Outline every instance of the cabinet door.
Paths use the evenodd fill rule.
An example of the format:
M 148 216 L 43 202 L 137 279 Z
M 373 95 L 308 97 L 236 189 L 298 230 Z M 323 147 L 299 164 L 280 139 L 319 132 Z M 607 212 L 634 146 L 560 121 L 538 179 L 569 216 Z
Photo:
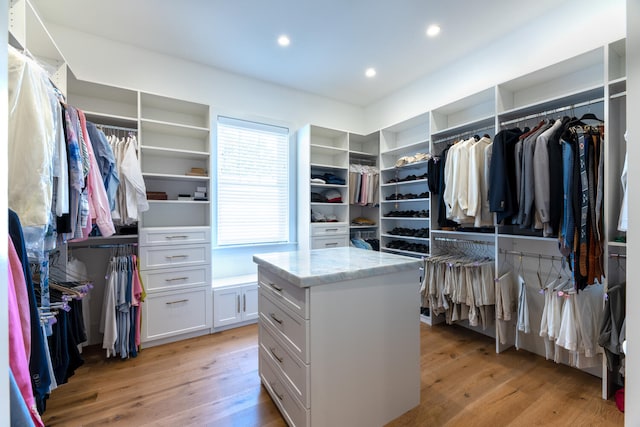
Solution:
M 249 320 L 258 319 L 259 315 L 258 304 L 258 288 L 257 284 L 251 284 L 243 287 L 242 297 L 243 299 L 243 320 Z
M 226 287 L 226 288 L 213 289 L 214 311 L 214 328 L 233 324 L 242 321 L 241 292 L 241 287 Z

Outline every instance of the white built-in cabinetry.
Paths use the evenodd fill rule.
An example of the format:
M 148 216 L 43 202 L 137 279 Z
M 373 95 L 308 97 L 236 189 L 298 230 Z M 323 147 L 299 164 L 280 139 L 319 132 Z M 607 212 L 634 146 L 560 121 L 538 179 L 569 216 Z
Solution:
M 243 277 L 235 277 L 231 279 L 219 279 L 213 281 L 213 328 L 217 331 L 224 329 L 243 325 L 256 322 L 258 318 L 258 287 L 255 275 Z
M 298 237 L 301 250 L 307 248 L 317 249 L 348 246 L 350 237 L 365 234 L 377 238 L 377 227 L 378 206 L 362 205 L 350 203 L 349 186 L 355 184 L 349 182 L 349 170 L 351 164 L 372 166 L 376 167 L 378 163 L 379 137 L 378 132 L 367 135 L 359 135 L 312 125 L 308 125 L 297 132 L 298 150 Z M 312 193 L 323 196 L 331 191 L 340 193 L 341 201 L 337 203 L 313 200 Z M 342 182 L 313 183 L 312 177 L 337 177 Z M 372 220 L 372 225 L 352 225 L 352 220 L 359 217 L 364 217 Z
M 125 243 L 138 243 L 139 264 L 140 274 L 147 293 L 142 309 L 142 344 L 148 346 L 209 332 L 212 322 L 211 275 L 211 201 L 178 200 L 180 194 L 193 195 L 198 187 L 204 187 L 209 194 L 210 184 L 209 170 L 210 153 L 209 106 L 76 79 L 72 72 L 68 72 L 68 102 L 85 112 L 89 120 L 99 124 L 120 127 L 136 132 L 138 137 L 138 156 L 146 190 L 167 193 L 167 200 L 148 200 L 149 209 L 139 214 L 138 235 L 115 236 L 99 241 L 104 246 Z M 193 167 L 207 171 L 204 176 L 187 175 Z
M 429 154 L 429 116 L 425 114 L 382 130 L 380 140 L 380 240 L 380 250 L 413 256 L 425 256 L 429 255 L 430 203 L 430 196 L 427 177 L 427 160 L 420 160 L 405 162 L 398 162 L 404 158 L 411 158 L 418 154 Z

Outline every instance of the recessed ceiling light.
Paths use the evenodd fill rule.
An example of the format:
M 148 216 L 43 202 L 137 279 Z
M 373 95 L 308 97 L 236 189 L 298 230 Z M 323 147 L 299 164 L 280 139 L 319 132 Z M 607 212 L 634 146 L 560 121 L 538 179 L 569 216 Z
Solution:
M 436 24 L 432 24 L 427 28 L 426 33 L 429 37 L 434 37 L 438 35 L 439 34 L 441 30 L 440 26 Z
M 278 39 L 278 44 L 281 46 L 285 47 L 290 45 L 290 40 L 288 36 L 286 35 L 280 35 Z
M 376 70 L 373 68 L 368 68 L 367 70 L 366 68 L 365 75 L 366 77 L 371 78 L 375 76 L 376 74 Z

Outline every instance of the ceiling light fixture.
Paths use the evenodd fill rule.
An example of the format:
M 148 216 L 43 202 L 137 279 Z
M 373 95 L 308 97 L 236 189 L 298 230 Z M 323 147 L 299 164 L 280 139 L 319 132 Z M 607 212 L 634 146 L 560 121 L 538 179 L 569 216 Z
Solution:
M 286 35 L 280 35 L 278 39 L 278 44 L 283 47 L 289 46 L 290 44 L 290 40 L 288 36 Z
M 374 68 L 368 68 L 367 70 L 366 68 L 365 75 L 366 77 L 371 78 L 375 76 L 377 72 L 376 71 Z
M 431 37 L 435 37 L 436 36 L 440 33 L 441 29 L 439 25 L 435 24 L 433 24 L 429 26 L 426 31 L 427 36 Z

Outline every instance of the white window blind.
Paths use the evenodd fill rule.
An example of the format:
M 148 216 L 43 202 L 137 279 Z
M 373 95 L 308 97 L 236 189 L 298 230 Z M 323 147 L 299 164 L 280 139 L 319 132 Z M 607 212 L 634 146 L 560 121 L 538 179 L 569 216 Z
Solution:
M 289 242 L 289 142 L 288 129 L 280 127 L 225 117 L 218 117 L 217 136 L 217 234 L 217 246 Z

